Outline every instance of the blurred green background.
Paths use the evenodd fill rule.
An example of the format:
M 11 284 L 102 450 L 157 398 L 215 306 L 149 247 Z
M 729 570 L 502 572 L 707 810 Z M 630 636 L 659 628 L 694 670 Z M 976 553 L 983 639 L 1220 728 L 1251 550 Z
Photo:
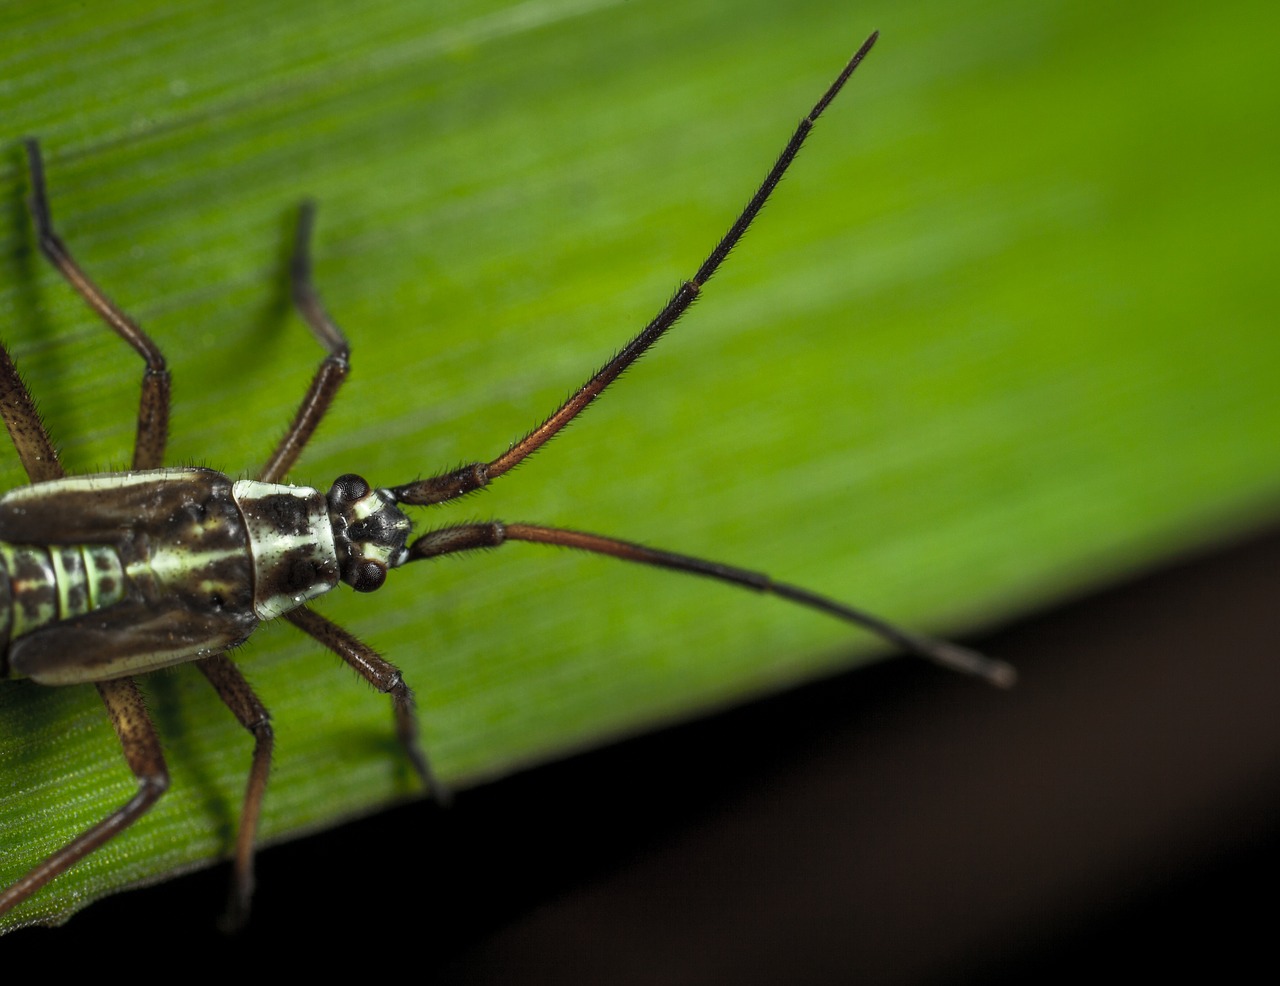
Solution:
M 74 472 L 127 464 L 141 366 L 39 258 L 29 231 L 21 137 L 42 139 L 56 224 L 85 267 L 163 346 L 175 376 L 171 459 L 251 476 L 282 432 L 321 353 L 288 304 L 284 261 L 299 199 L 319 199 L 316 281 L 353 344 L 353 377 L 291 479 L 322 487 L 347 470 L 388 485 L 503 450 L 641 326 L 728 226 L 801 116 L 865 35 L 878 27 L 882 41 L 820 125 L 763 217 L 681 326 L 561 439 L 486 494 L 421 517 L 423 524 L 492 517 L 581 527 L 766 570 L 913 626 L 953 635 L 1008 619 L 1274 517 L 1280 491 L 1276 244 L 1280 98 L 1270 46 L 1280 19 L 1270 5 L 1124 7 L 1076 3 L 732 3 L 584 0 L 419 5 L 403 1 L 354 4 L 0 5 L 0 327 Z M 442 775 L 459 786 L 850 665 L 877 645 L 823 619 L 746 593 L 527 545 L 405 570 L 371 598 L 340 591 L 317 607 L 395 660 L 418 693 L 427 745 Z M 279 744 L 262 832 L 272 840 L 417 795 L 395 743 L 387 703 L 287 625 L 263 627 L 236 657 L 275 716 Z M 231 848 L 251 743 L 192 668 L 152 676 L 144 685 L 168 753 L 174 786 L 147 819 L 8 918 L 18 924 L 63 914 L 110 890 L 210 861 Z M 93 689 L 0 685 L 0 883 L 6 885 L 134 790 Z M 25 481 L 12 454 L 0 463 L 7 486 Z

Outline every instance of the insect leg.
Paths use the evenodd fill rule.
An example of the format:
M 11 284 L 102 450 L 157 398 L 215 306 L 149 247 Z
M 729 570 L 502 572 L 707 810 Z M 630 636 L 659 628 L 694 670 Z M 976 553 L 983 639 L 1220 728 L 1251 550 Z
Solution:
M 435 776 L 420 743 L 413 693 L 404 682 L 399 669 L 343 628 L 303 605 L 283 614 L 285 618 L 339 656 L 378 690 L 391 696 L 397 727 L 397 736 L 425 786 L 438 803 L 447 804 L 450 799 L 449 791 Z
M 30 480 L 36 482 L 63 477 L 64 473 L 47 429 L 30 394 L 6 348 L 0 342 L 0 411 L 19 457 Z
M 122 744 L 126 761 L 139 781 L 139 790 L 132 799 L 49 857 L 14 884 L 0 893 L 0 914 L 5 913 L 129 826 L 148 810 L 168 788 L 169 779 L 159 741 L 136 684 L 129 677 L 96 683 Z
M 47 198 L 42 158 L 37 140 L 27 139 L 25 143 L 31 182 L 30 208 L 40 247 L 45 256 L 103 320 L 147 362 L 142 381 L 133 466 L 135 470 L 156 468 L 162 465 L 167 437 L 170 397 L 170 376 L 163 356 L 158 347 L 136 323 L 107 297 L 78 265 L 54 230 Z
M 295 462 L 324 416 L 349 372 L 349 344 L 343 333 L 326 311 L 313 285 L 311 274 L 310 242 L 314 223 L 315 203 L 307 200 L 301 207 L 290 268 L 293 301 L 327 354 L 319 366 L 287 432 L 257 477 L 261 482 L 278 482 L 283 479 Z
M 237 840 L 232 882 L 224 924 L 229 931 L 242 926 L 247 918 L 254 887 L 254 853 L 257 827 L 271 763 L 274 739 L 269 713 L 237 667 L 226 654 L 221 654 L 198 661 L 198 666 L 239 721 L 254 737 L 253 760 L 243 804 Z
M 789 167 L 822 112 L 828 107 L 877 40 L 878 31 L 867 39 L 799 125 L 754 195 L 691 279 L 684 282 L 648 325 L 539 426 L 493 461 L 469 463 L 446 473 L 393 489 L 401 503 L 427 505 L 448 501 L 483 487 L 537 451 L 583 411 L 599 394 L 658 341 L 692 304 L 755 219 Z
M 782 598 L 863 628 L 900 647 L 950 669 L 980 677 L 999 687 L 1011 687 L 1017 678 L 1013 666 L 948 642 L 908 632 L 878 617 L 797 586 L 777 581 L 766 574 L 608 537 L 560 528 L 523 524 L 505 524 L 497 521 L 459 525 L 428 532 L 409 545 L 407 562 L 471 550 L 496 547 L 510 541 L 526 541 L 567 547 L 661 568 L 682 571 Z

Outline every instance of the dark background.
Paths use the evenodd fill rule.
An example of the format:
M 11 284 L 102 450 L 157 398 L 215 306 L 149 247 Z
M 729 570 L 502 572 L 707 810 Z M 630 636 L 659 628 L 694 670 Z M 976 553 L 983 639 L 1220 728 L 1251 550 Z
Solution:
M 462 793 L 448 812 L 419 803 L 261 853 L 256 911 L 249 931 L 230 939 L 213 930 L 227 875 L 223 867 L 96 904 L 61 929 L 17 931 L 0 945 L 9 964 L 30 957 L 92 958 L 101 970 L 143 963 L 167 969 L 178 955 L 211 973 L 255 974 L 284 961 L 297 970 L 350 958 L 376 979 L 396 978 L 401 967 L 425 982 L 924 983 L 1076 980 L 1092 973 L 1227 972 L 1270 957 L 1271 893 L 1280 843 L 1280 616 L 1280 532 L 1272 531 L 1179 563 L 970 642 L 1019 665 L 1020 686 L 1005 694 L 909 659 L 888 662 Z

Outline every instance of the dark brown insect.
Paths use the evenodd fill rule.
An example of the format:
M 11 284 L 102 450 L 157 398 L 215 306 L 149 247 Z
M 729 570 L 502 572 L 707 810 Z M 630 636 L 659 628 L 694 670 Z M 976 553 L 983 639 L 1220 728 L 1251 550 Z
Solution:
M 1006 687 L 1014 680 L 1012 668 L 952 644 L 916 635 L 809 590 L 774 581 L 764 574 L 593 534 L 537 525 L 491 521 L 432 529 L 411 540 L 412 523 L 401 508 L 442 504 L 487 486 L 545 445 L 671 327 L 698 296 L 760 211 L 819 117 L 874 45 L 872 34 L 804 119 L 744 210 L 703 263 L 645 328 L 540 425 L 501 455 L 403 485 L 377 490 L 355 474 L 339 477 L 327 493 L 282 482 L 326 413 L 348 372 L 348 341 L 324 309 L 312 285 L 309 254 L 313 208 L 303 206 L 291 269 L 294 301 L 326 352 L 284 438 L 253 480 L 234 481 L 211 469 L 163 468 L 170 404 L 170 376 L 160 349 L 80 268 L 53 229 L 39 145 L 27 141 L 33 219 L 42 252 L 82 297 L 145 361 L 132 472 L 66 477 L 46 429 L 6 350 L 0 347 L 0 410 L 31 484 L 0 497 L 0 677 L 26 677 L 47 685 L 94 684 L 105 703 L 139 787 L 135 796 L 0 892 L 0 914 L 10 910 L 142 816 L 168 788 L 168 776 L 160 743 L 133 678 L 155 669 L 193 661 L 255 741 L 235 853 L 230 918 L 243 921 L 252 895 L 254 842 L 274 741 L 267 711 L 227 654 L 264 620 L 283 617 L 335 653 L 392 700 L 398 736 L 417 773 L 437 798 L 446 796 L 420 746 L 413 697 L 396 667 L 304 604 L 344 582 L 362 593 L 380 588 L 390 570 L 410 562 L 521 541 L 565 546 L 663 568 L 678 570 L 768 593 L 863 627 L 914 653 Z

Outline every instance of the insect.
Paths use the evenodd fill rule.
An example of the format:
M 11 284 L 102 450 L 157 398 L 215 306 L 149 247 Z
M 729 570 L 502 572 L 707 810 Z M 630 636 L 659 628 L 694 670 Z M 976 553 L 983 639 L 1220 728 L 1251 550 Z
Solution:
M 283 617 L 337 655 L 391 700 L 398 739 L 425 787 L 439 800 L 447 797 L 420 744 L 413 695 L 395 665 L 305 604 L 343 583 L 361 593 L 379 589 L 390 570 L 418 561 L 523 541 L 569 547 L 656 567 L 682 571 L 777 596 L 871 631 L 907 650 L 1002 686 L 1013 683 L 1012 667 L 949 643 L 910 633 L 857 609 L 756 572 L 595 534 L 525 523 L 477 522 L 439 528 L 411 537 L 413 524 L 403 508 L 439 505 L 484 488 L 548 443 L 665 333 L 690 306 L 759 213 L 812 128 L 877 40 L 869 36 L 798 127 L 750 201 L 692 278 L 684 282 L 648 325 L 545 420 L 501 455 L 398 486 L 375 488 L 356 474 L 340 476 L 327 492 L 283 483 L 348 376 L 349 344 L 312 286 L 310 252 L 314 207 L 301 209 L 291 266 L 294 303 L 325 352 L 287 432 L 253 479 L 234 480 L 208 468 L 163 468 L 170 406 L 170 376 L 160 349 L 81 269 L 54 230 L 39 145 L 27 140 L 32 216 L 41 251 L 86 302 L 145 361 L 131 471 L 66 477 L 46 428 L 6 349 L 0 346 L 0 412 L 31 483 L 0 498 L 0 677 L 26 677 L 45 685 L 93 684 L 101 695 L 139 788 L 132 798 L 0 892 L 0 914 L 14 908 L 145 814 L 169 786 L 161 745 L 133 678 L 178 663 L 194 662 L 254 741 L 235 850 L 228 916 L 234 924 L 247 916 L 252 893 L 255 834 L 272 755 L 273 735 L 267 710 L 228 655 L 263 621 Z

